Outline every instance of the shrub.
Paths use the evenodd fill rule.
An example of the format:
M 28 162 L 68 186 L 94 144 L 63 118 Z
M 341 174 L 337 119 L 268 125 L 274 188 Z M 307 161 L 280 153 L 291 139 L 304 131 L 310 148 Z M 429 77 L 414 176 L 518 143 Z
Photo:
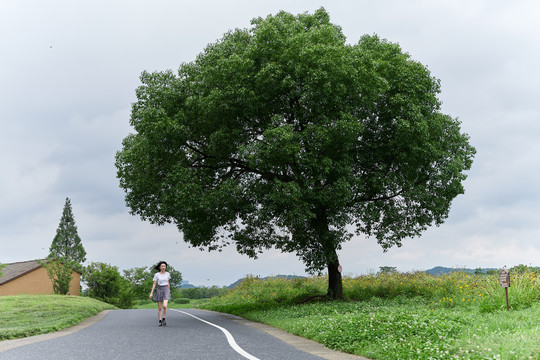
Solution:
M 132 289 L 129 285 L 128 281 L 121 276 L 116 266 L 99 262 L 93 262 L 86 267 L 83 277 L 83 281 L 88 285 L 88 294 L 90 297 L 98 299 L 121 308 L 131 308 L 134 296 Z
M 136 306 L 147 305 L 153 303 L 153 301 L 149 299 L 144 299 L 146 300 L 138 300 L 134 301 L 134 305 Z
M 200 287 L 186 288 L 176 289 L 175 292 L 180 297 L 192 299 L 204 299 L 211 298 L 217 296 L 222 296 L 228 293 L 230 289 L 223 287 L 211 286 L 213 287 Z
M 172 303 L 177 304 L 189 304 L 191 300 L 186 298 L 179 298 L 171 300 Z

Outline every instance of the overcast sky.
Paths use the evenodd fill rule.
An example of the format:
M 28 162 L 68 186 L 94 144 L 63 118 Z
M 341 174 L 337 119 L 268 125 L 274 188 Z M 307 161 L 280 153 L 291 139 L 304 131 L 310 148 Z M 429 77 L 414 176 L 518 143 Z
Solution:
M 540 266 L 540 22 L 540 3 L 536 1 L 469 0 L 379 1 L 337 0 L 326 1 L 246 0 L 103 0 L 81 1 L 4 0 L 0 1 L 0 223 L 0 264 L 46 257 L 61 216 L 66 196 L 70 198 L 79 234 L 87 253 L 87 261 L 105 262 L 123 269 L 150 265 L 163 258 L 181 272 L 185 279 L 196 285 L 228 285 L 244 275 L 305 274 L 303 264 L 295 255 L 269 251 L 256 260 L 239 255 L 231 248 L 221 253 L 202 252 L 188 247 L 174 227 L 157 227 L 130 215 L 116 177 L 114 158 L 123 138 L 132 131 L 128 123 L 141 71 L 177 70 L 180 63 L 194 60 L 207 44 L 219 40 L 229 29 L 250 27 L 250 20 L 283 10 L 293 13 L 312 12 L 322 6 L 329 12 L 332 22 L 341 26 L 350 43 L 356 43 L 363 34 L 376 34 L 398 44 L 416 60 L 427 66 L 442 85 L 443 112 L 459 118 L 478 152 L 465 184 L 466 193 L 454 199 L 449 218 L 442 226 L 429 229 L 420 238 L 406 239 L 402 247 L 383 252 L 374 239 L 355 237 L 339 253 L 344 275 L 359 275 L 378 270 L 380 266 L 394 266 L 401 271 L 425 270 L 436 266 L 476 268 L 523 264 Z

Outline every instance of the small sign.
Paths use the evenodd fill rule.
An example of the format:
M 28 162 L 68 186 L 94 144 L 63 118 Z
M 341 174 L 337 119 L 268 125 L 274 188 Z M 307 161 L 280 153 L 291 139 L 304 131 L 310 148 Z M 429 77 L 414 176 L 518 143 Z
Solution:
M 499 280 L 500 286 L 504 288 L 505 289 L 506 301 L 507 308 L 508 312 L 510 310 L 509 305 L 508 289 L 510 286 L 510 275 L 505 265 L 505 267 L 500 271 L 499 276 Z
M 337 269 L 340 274 L 342 272 L 342 268 L 341 265 L 338 265 L 338 269 Z
M 506 288 L 510 287 L 510 275 L 508 270 L 507 270 L 505 266 L 500 272 L 499 275 L 499 280 L 500 286 Z

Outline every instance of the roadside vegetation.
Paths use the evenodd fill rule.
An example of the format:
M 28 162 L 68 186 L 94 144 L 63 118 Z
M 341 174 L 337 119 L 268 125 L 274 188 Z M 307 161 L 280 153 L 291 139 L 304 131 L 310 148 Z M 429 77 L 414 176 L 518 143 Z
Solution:
M 213 286 L 211 287 L 176 288 L 171 288 L 171 299 L 168 304 L 169 308 L 190 308 L 197 307 L 202 303 L 211 298 L 225 295 L 231 291 L 229 288 Z M 147 297 L 143 297 L 133 301 L 132 307 L 136 309 L 152 309 L 157 307 L 156 303 Z
M 100 262 L 93 262 L 84 269 L 82 280 L 86 283 L 87 287 L 83 294 L 123 309 L 138 308 L 151 308 L 156 305 L 148 298 L 153 282 L 153 277 L 155 273 L 154 265 L 146 267 L 137 267 L 126 270 L 121 274 L 117 266 L 112 265 Z M 220 288 L 216 286 L 208 287 L 178 288 L 178 286 L 182 281 L 182 274 L 170 265 L 168 265 L 167 270 L 171 275 L 170 285 L 171 289 L 171 306 L 177 306 L 187 307 L 191 300 L 208 298 L 224 295 L 231 290 L 225 287 Z
M 235 314 L 248 319 L 268 324 L 319 342 L 330 348 L 375 359 L 540 359 L 540 275 L 537 269 L 522 267 L 520 271 L 512 271 L 511 286 L 509 290 L 510 311 L 506 310 L 505 292 L 499 285 L 497 275 L 470 274 L 460 271 L 440 276 L 433 276 L 422 272 L 410 273 L 386 273 L 344 278 L 344 294 L 347 301 L 327 301 L 323 296 L 326 292 L 326 278 L 318 277 L 291 280 L 279 279 L 260 280 L 254 277 L 249 277 L 225 296 L 213 298 L 199 304 L 201 308 Z
M 23 295 L 21 296 L 4 296 L 0 297 L 0 340 L 12 339 L 48 333 L 60 330 L 75 325 L 92 316 L 104 310 L 116 308 L 109 304 L 93 299 L 87 297 L 54 295 Z
M 174 299 L 173 297 L 168 303 L 168 309 L 176 309 L 195 308 L 199 307 L 200 304 L 207 300 L 205 299 L 194 299 L 180 298 Z M 146 300 L 138 300 L 134 302 L 133 307 L 135 309 L 157 309 L 157 304 L 153 301 L 148 299 Z
M 249 276 L 232 290 L 204 288 L 198 291 L 185 292 L 175 289 L 169 308 L 199 308 L 234 314 L 251 320 L 268 324 L 321 343 L 330 348 L 375 359 L 528 359 L 540 359 L 540 273 L 538 269 L 519 266 L 511 270 L 511 286 L 509 290 L 510 311 L 506 310 L 505 290 L 499 286 L 497 271 L 487 275 L 479 273 L 474 274 L 458 271 L 436 277 L 423 272 L 403 273 L 388 271 L 355 277 L 345 276 L 343 280 L 345 301 L 330 300 L 326 298 L 327 281 L 325 277 L 298 278 L 294 279 L 272 278 L 264 280 Z M 104 310 L 116 307 L 91 298 L 54 295 L 0 297 L 0 341 L 52 332 L 74 325 Z M 155 303 L 147 299 L 134 300 L 133 307 L 141 309 L 156 307 Z M 198 298 L 211 294 L 215 297 L 207 299 Z

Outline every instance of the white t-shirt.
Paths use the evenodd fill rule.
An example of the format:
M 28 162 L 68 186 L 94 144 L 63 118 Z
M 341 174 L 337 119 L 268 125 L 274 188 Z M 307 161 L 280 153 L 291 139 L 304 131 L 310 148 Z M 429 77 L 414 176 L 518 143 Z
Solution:
M 157 281 L 157 285 L 159 286 L 163 286 L 168 285 L 168 281 L 169 281 L 171 277 L 169 273 L 167 272 L 166 272 L 163 274 L 159 272 L 160 273 L 156 273 L 153 278 L 153 281 Z

